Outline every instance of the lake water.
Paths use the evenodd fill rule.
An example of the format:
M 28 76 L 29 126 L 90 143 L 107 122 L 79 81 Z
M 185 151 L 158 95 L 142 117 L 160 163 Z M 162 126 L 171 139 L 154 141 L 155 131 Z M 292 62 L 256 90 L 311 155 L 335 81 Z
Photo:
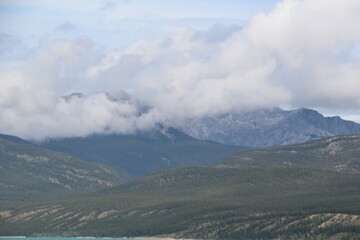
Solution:
M 53 237 L 15 237 L 0 237 L 0 240 L 109 240 L 107 239 L 116 240 L 128 240 L 130 239 L 116 238 L 71 238 Z M 145 239 L 137 238 L 133 240 L 149 240 L 149 239 Z M 152 240 L 161 240 L 159 239 L 150 239 Z

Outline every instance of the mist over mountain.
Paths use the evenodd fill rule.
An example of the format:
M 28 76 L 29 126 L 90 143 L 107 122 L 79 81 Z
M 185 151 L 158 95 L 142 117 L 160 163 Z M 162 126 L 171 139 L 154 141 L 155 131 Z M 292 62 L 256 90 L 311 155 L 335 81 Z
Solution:
M 190 118 L 177 124 L 176 127 L 189 135 L 199 139 L 216 141 L 221 143 L 237 145 L 241 146 L 254 147 L 294 144 L 341 134 L 360 134 L 360 125 L 354 122 L 344 120 L 339 117 L 326 117 L 314 110 L 302 108 L 295 110 L 283 110 L 279 108 L 271 108 L 239 113 L 232 113 L 219 115 L 214 117 Z
M 4 133 L 17 136 L 27 140 L 38 142 L 46 140 L 44 139 L 78 137 L 85 137 L 94 134 L 132 134 L 138 131 L 145 131 L 152 128 L 161 121 L 160 114 L 156 108 L 151 107 L 147 104 L 134 96 L 123 91 L 119 91 L 115 94 L 110 94 L 107 92 L 100 92 L 88 93 L 76 92 L 53 99 L 56 102 L 48 102 L 44 100 L 44 104 L 48 106 L 40 111 L 40 113 L 36 113 L 37 110 L 25 105 L 27 113 L 18 115 L 14 112 L 11 118 L 3 118 L 4 121 L 9 121 L 3 125 Z
M 188 135 L 197 139 L 214 141 L 225 144 L 249 147 L 257 147 L 294 144 L 341 134 L 360 134 L 360 125 L 354 122 L 344 120 L 339 117 L 325 117 L 315 110 L 303 108 L 295 110 L 283 110 L 277 107 L 260 109 L 249 111 L 240 111 L 217 115 L 207 115 L 200 117 L 187 118 L 182 116 L 175 118 L 162 114 L 157 108 L 129 93 L 122 91 L 115 95 L 105 92 L 99 92 L 87 95 L 83 93 L 74 93 L 62 97 L 62 105 L 75 115 L 58 116 L 63 120 L 59 123 L 65 128 L 61 132 L 57 125 L 50 126 L 36 133 L 33 139 L 43 141 L 45 138 L 49 140 L 53 139 L 72 138 L 76 137 L 85 138 L 95 134 L 102 135 L 134 135 L 158 130 L 159 125 L 176 128 Z M 31 134 L 34 129 L 27 129 Z
M 83 34 L 53 38 L 39 37 L 42 41 L 28 53 L 16 64 L 11 64 L 11 60 L 22 49 L 21 38 L 11 31 L 0 35 L 0 59 L 6 59 L 3 65 L 10 65 L 0 69 L 0 132 L 38 141 L 48 138 L 69 137 L 84 137 L 94 134 L 120 133 L 125 134 L 147 129 L 161 120 L 173 120 L 221 115 L 277 106 L 302 107 L 325 109 L 328 113 L 344 112 L 349 115 L 359 116 L 360 98 L 358 93 L 360 70 L 359 52 L 360 30 L 359 0 L 340 1 L 314 0 L 290 0 L 276 3 L 271 11 L 257 13 L 245 22 L 240 20 L 235 26 L 219 25 L 196 29 L 183 25 L 141 39 L 119 49 L 100 46 L 94 36 Z M 57 21 L 40 21 L 54 25 L 45 28 L 57 32 L 81 31 L 83 25 L 74 19 Z M 139 115 L 137 105 L 123 99 L 123 91 L 129 92 L 153 107 Z M 68 102 L 63 97 L 72 93 L 82 93 L 83 97 L 75 96 Z M 112 21 L 100 24 L 101 29 L 114 25 Z M 96 10 L 92 9 L 87 14 L 92 22 Z M 115 97 L 117 102 L 108 99 L 106 92 Z M 118 42 L 112 33 L 106 37 Z M 14 17 L 6 20 L 15 23 L 18 18 Z M 99 20 L 86 26 L 98 26 Z M 44 12 L 55 7 L 49 4 Z M 131 1 L 124 1 L 125 5 L 132 5 Z M 25 22 L 30 24 L 34 22 L 22 20 L 21 25 Z M 119 35 L 121 40 L 127 31 Z M 322 136 L 328 133 L 315 133 Z M 18 15 L 24 11 L 15 11 Z

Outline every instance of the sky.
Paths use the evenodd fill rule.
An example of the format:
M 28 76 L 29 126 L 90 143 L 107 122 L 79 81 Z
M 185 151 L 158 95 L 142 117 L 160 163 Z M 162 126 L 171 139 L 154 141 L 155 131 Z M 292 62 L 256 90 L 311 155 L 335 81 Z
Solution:
M 345 119 L 360 122 L 360 0 L 286 0 L 282 1 L 266 0 L 157 0 L 79 1 L 41 0 L 0 0 L 0 132 L 40 141 L 47 138 L 85 136 L 95 133 L 127 133 L 149 128 L 158 122 L 170 122 L 189 117 L 198 117 L 278 106 L 287 109 L 295 109 L 300 107 L 313 108 L 328 116 L 339 115 Z

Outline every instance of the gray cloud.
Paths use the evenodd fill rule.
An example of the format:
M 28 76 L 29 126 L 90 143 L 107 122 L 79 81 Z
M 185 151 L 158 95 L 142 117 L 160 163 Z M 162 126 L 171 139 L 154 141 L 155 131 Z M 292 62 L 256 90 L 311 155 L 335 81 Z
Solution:
M 290 0 L 279 3 L 271 13 L 254 15 L 243 28 L 215 26 L 207 31 L 197 31 L 186 28 L 179 28 L 157 38 L 140 41 L 121 51 L 111 51 L 104 53 L 95 48 L 89 39 L 62 40 L 49 43 L 33 58 L 19 68 L 0 73 L 0 132 L 13 134 L 39 140 L 49 137 L 84 136 L 93 133 L 107 133 L 112 132 L 129 133 L 139 129 L 147 129 L 159 121 L 245 110 L 286 104 L 288 106 L 317 107 L 325 109 L 351 109 L 360 107 L 360 59 L 356 57 L 346 57 L 360 42 L 360 2 L 356 0 L 338 0 L 330 2 L 326 0 Z M 139 104 L 139 100 L 125 100 L 123 90 L 129 91 L 152 106 L 142 113 L 145 104 Z M 73 92 L 83 92 L 85 97 L 73 96 L 70 102 L 61 97 Z M 104 92 L 108 92 L 118 100 L 114 101 Z

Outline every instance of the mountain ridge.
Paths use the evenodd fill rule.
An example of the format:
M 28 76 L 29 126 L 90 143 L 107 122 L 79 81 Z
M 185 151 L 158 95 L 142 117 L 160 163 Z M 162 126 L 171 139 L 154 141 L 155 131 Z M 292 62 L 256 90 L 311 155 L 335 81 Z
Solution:
M 250 149 L 245 149 L 238 152 L 214 163 L 213 166 L 220 167 L 241 167 L 245 166 L 278 167 L 294 168 L 298 167 L 307 168 L 318 168 L 337 171 L 360 173 L 360 135 L 339 135 L 328 138 L 290 145 L 269 147 Z
M 109 168 L 103 165 L 95 163 L 89 163 L 64 153 L 57 152 L 41 148 L 16 137 L 7 135 L 0 135 L 0 189 L 2 193 L 0 201 L 29 201 L 51 195 L 76 193 L 82 191 L 113 186 L 120 182 L 115 172 Z
M 239 113 L 217 115 L 219 116 L 196 118 L 190 118 L 175 124 L 175 127 L 193 137 L 198 139 L 215 141 L 226 144 L 230 144 L 248 147 L 259 147 L 294 144 L 336 135 L 351 134 L 360 134 L 360 124 L 350 121 L 344 120 L 339 117 L 325 117 L 317 111 L 310 109 L 302 108 L 287 111 L 277 108 L 265 109 Z
M 124 179 L 130 179 L 158 171 L 172 168 L 190 166 L 203 166 L 236 152 L 243 147 L 226 145 L 211 141 L 199 140 L 189 136 L 174 128 L 158 125 L 155 129 L 148 131 L 139 131 L 138 133 L 129 135 L 112 134 L 104 135 L 93 135 L 86 137 L 78 138 L 51 139 L 39 145 L 48 149 L 67 153 L 87 161 L 103 163 L 117 170 Z

